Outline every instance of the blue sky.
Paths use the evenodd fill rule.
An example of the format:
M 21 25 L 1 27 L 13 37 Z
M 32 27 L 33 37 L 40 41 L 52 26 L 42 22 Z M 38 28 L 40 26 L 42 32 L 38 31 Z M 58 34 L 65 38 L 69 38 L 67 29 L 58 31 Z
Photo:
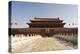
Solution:
M 57 18 L 58 17 L 62 20 L 64 20 L 65 24 L 66 22 L 65 27 L 69 27 L 69 24 L 75 23 L 77 27 L 78 21 L 78 6 L 76 5 L 62 4 L 55 4 L 43 3 L 39 3 L 25 2 L 13 1 L 12 4 L 12 9 L 11 22 L 14 24 L 10 27 L 15 28 L 25 28 L 29 26 L 25 23 L 28 23 L 29 21 L 30 20 L 34 18 L 34 17 L 38 17 L 42 18 L 40 17 L 44 18 L 42 17 L 53 18 Z M 18 22 L 18 25 L 15 25 L 15 22 Z M 73 27 L 73 25 L 70 25 L 70 27 Z

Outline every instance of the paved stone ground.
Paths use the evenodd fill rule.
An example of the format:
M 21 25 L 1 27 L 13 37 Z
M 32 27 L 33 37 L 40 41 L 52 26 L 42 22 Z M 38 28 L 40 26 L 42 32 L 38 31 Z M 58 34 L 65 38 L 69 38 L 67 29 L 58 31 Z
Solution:
M 68 45 L 65 45 L 68 43 L 63 44 L 65 43 L 61 42 L 55 38 L 53 37 L 44 37 L 38 36 L 34 36 L 32 37 L 22 37 L 24 38 L 15 37 L 11 37 L 15 40 L 12 40 L 12 52 L 15 53 L 20 53 L 31 52 L 36 51 L 34 52 L 39 51 L 50 51 L 61 50 L 65 50 L 74 49 L 74 48 Z M 16 38 L 16 40 L 14 39 Z

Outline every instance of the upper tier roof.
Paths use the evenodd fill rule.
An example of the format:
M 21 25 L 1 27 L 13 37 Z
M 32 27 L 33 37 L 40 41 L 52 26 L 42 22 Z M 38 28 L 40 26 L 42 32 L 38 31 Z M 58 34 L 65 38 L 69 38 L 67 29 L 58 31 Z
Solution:
M 29 21 L 64 21 L 59 19 L 60 18 L 36 18 L 36 17 L 32 20 Z

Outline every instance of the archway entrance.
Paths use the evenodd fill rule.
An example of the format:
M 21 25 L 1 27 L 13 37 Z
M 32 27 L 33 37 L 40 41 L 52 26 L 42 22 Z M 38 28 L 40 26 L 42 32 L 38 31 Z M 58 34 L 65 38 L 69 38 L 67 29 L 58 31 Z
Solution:
M 53 36 L 53 34 L 50 30 L 50 28 L 45 28 L 47 29 L 43 29 L 41 32 L 42 37 L 49 37 Z

